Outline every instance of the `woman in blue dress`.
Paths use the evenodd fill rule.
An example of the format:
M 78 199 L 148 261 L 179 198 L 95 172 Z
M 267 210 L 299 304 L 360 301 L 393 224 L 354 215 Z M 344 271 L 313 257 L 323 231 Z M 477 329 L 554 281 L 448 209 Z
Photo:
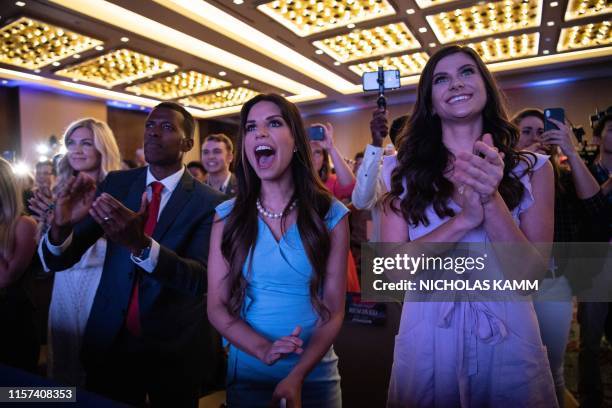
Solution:
M 208 268 L 208 318 L 230 344 L 228 361 L 227 400 L 230 407 L 260 407 L 278 406 L 283 399 L 288 407 L 341 407 L 340 379 L 332 343 L 340 329 L 344 313 L 344 294 L 346 286 L 346 264 L 348 252 L 348 234 L 347 209 L 330 195 L 319 180 L 312 165 L 309 143 L 297 107 L 278 95 L 258 95 L 242 107 L 236 166 L 238 193 L 235 198 L 218 206 L 216 219 L 212 229 Z

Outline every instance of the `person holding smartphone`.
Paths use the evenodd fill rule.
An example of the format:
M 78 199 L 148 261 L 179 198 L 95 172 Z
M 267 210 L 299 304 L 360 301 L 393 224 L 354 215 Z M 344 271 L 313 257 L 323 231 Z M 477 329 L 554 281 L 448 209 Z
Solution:
M 554 242 L 580 242 L 597 240 L 597 227 L 605 217 L 605 203 L 597 183 L 580 157 L 574 145 L 570 128 L 565 122 L 557 119 L 564 119 L 563 110 L 558 109 L 542 111 L 531 108 L 517 113 L 512 121 L 519 129 L 521 135 L 516 149 L 549 155 L 555 174 Z M 572 317 L 571 286 L 578 290 L 589 287 L 589 280 L 581 275 L 579 279 L 572 279 L 572 275 L 564 276 L 564 266 L 553 256 L 547 277 L 542 281 L 540 290 L 534 298 L 534 306 L 537 316 L 543 343 L 546 347 L 559 405 L 563 408 L 565 391 L 564 372 L 564 358 Z M 566 155 L 568 166 L 560 166 L 560 154 Z

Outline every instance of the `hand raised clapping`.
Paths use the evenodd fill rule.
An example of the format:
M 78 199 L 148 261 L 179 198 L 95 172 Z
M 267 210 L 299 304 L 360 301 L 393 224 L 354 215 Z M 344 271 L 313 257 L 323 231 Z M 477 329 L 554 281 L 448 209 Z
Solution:
M 498 149 L 494 147 L 492 136 L 488 133 L 483 136 L 482 141 L 477 141 L 474 146 L 474 154 L 471 153 L 461 152 L 456 155 L 452 177 L 455 183 L 461 184 L 471 187 L 475 192 L 479 194 L 483 204 L 489 201 L 497 192 L 500 183 L 504 174 L 504 168 L 503 153 L 499 153 Z

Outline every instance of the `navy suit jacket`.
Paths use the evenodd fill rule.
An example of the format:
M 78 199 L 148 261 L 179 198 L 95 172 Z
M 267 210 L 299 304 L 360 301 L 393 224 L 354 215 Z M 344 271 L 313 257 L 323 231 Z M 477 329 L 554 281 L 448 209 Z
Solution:
M 206 303 L 207 261 L 210 233 L 216 205 L 224 200 L 224 195 L 196 181 L 186 170 L 162 212 L 152 236 L 161 245 L 157 266 L 151 274 L 143 270 L 131 260 L 129 249 L 108 241 L 103 271 L 84 336 L 82 354 L 85 365 L 100 361 L 111 348 L 125 321 L 130 296 L 136 273 L 139 277 L 139 303 L 142 334 L 141 339 L 143 352 L 166 353 L 195 362 L 204 358 L 218 350 L 210 343 L 217 338 L 206 317 Z M 107 192 L 133 211 L 138 211 L 145 188 L 147 167 L 109 173 L 98 189 L 98 193 Z M 89 216 L 74 227 L 72 244 L 59 256 L 55 256 L 43 245 L 44 259 L 51 270 L 58 271 L 68 268 L 77 263 L 85 251 L 103 235 L 103 229 Z

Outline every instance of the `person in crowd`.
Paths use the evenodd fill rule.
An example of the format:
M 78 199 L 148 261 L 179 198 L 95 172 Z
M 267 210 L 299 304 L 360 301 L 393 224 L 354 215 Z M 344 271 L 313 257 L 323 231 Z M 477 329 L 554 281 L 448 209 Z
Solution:
M 35 322 L 33 306 L 28 298 L 23 284 L 25 272 L 31 262 L 36 246 L 36 223 L 32 218 L 23 214 L 23 206 L 22 197 L 18 182 L 8 161 L 0 157 L 0 326 L 2 330 L 0 337 L 0 363 L 34 372 L 37 366 L 39 354 L 39 340 Z
M 95 179 L 83 172 L 69 179 L 58 192 L 51 224 L 42 247 L 44 262 L 54 272 L 74 266 L 94 243 L 104 235 L 107 240 L 106 257 L 100 282 L 83 337 L 82 355 L 87 377 L 87 387 L 92 391 L 132 405 L 144 405 L 147 400 L 151 406 L 197 407 L 202 377 L 210 368 L 215 348 L 210 344 L 211 330 L 205 317 L 205 282 L 209 238 L 215 206 L 223 200 L 223 195 L 194 180 L 182 164 L 183 155 L 193 147 L 194 119 L 184 107 L 172 102 L 162 102 L 152 110 L 145 121 L 144 142 L 147 167 L 109 173 L 96 189 Z
M 312 152 L 313 166 L 326 187 L 338 200 L 349 200 L 355 184 L 355 177 L 350 168 L 337 149 L 334 143 L 333 132 L 333 126 L 328 122 L 326 125 L 318 124 L 312 126 L 322 126 L 324 129 L 324 139 L 321 141 L 310 141 L 310 145 Z M 332 164 L 335 171 L 334 175 L 331 170 Z
M 356 173 L 357 179 L 352 195 L 352 202 L 355 208 L 362 210 L 370 210 L 372 215 L 372 242 L 380 242 L 380 209 L 377 204 L 386 192 L 390 191 L 390 175 L 397 162 L 395 155 L 384 155 L 383 142 L 388 133 L 394 144 L 410 115 L 403 115 L 393 120 L 390 129 L 388 126 L 387 111 L 383 109 L 378 109 L 373 112 L 370 128 L 372 143 L 367 145 L 361 170 Z
M 80 355 L 83 336 L 102 273 L 107 243 L 102 236 L 88 249 L 74 266 L 54 275 L 48 322 L 48 354 L 47 375 L 60 383 L 73 386 L 85 386 L 85 373 L 80 360 Z M 99 183 L 103 181 L 108 172 L 121 169 L 121 161 L 118 146 L 112 131 L 106 123 L 93 118 L 83 118 L 71 123 L 64 133 L 63 142 L 68 151 L 58 164 L 59 174 L 58 185 L 53 198 L 50 191 L 42 189 L 36 192 L 34 197 L 30 201 L 30 208 L 43 226 L 41 230 L 45 233 L 52 221 L 54 200 L 57 199 L 57 194 L 69 181 L 73 176 L 82 173 Z M 39 247 L 39 254 L 42 255 L 42 241 Z
M 147 166 L 146 157 L 143 146 L 139 148 L 135 151 L 134 160 L 136 167 L 142 167 Z
M 382 241 L 398 243 L 509 242 L 521 246 L 522 267 L 511 271 L 500 270 L 495 264 L 505 255 L 492 248 L 487 263 L 487 279 L 498 279 L 510 271 L 514 279 L 538 279 L 548 263 L 549 251 L 531 243 L 552 242 L 552 207 L 553 203 L 552 168 L 546 157 L 528 153 L 520 154 L 513 149 L 518 139 L 517 129 L 508 121 L 497 85 L 477 53 L 468 47 L 453 45 L 442 48 L 429 59 L 420 77 L 415 106 L 405 130 L 398 143 L 398 165 L 392 173 L 390 193 L 385 197 L 382 221 Z M 551 407 L 557 405 L 550 370 L 542 344 L 532 301 L 486 301 L 468 298 L 457 301 L 411 302 L 412 295 L 407 292 L 395 347 L 388 399 L 389 407 L 474 406 L 494 406 Z
M 600 362 L 601 337 L 605 334 L 608 342 L 612 342 L 612 302 L 578 302 L 578 321 L 580 326 L 579 367 L 579 373 L 578 390 L 581 408 L 600 407 L 603 400 L 603 392 Z M 593 130 L 594 141 L 599 144 L 599 154 L 590 170 L 600 186 L 607 203 L 607 215 L 594 220 L 600 226 L 607 226 L 600 237 L 602 241 L 612 241 L 612 176 L 612 115 L 608 114 L 597 121 Z
M 209 135 L 204 141 L 201 151 L 201 160 L 207 174 L 206 184 L 215 189 L 222 192 L 230 197 L 236 195 L 237 184 L 235 175 L 229 171 L 233 158 L 233 144 L 230 138 L 224 134 L 217 134 Z
M 352 170 L 353 174 L 357 174 L 358 171 L 363 161 L 364 157 L 364 152 L 362 151 L 359 152 L 354 155 L 353 168 Z
M 187 164 L 187 169 L 194 178 L 202 183 L 206 182 L 207 175 L 206 171 L 204 167 L 200 161 L 192 161 Z
M 573 136 L 569 126 L 554 119 L 548 119 L 559 128 L 544 131 L 545 118 L 542 111 L 535 109 L 526 109 L 516 114 L 512 121 L 519 129 L 521 135 L 516 149 L 549 155 L 555 176 L 554 237 L 554 242 L 571 242 L 592 241 L 597 239 L 591 233 L 606 216 L 607 208 L 599 186 L 580 157 L 572 140 Z M 570 283 L 564 274 L 562 265 L 553 256 L 548 274 L 540 285 L 540 289 L 534 297 L 534 306 L 537 316 L 543 343 L 546 347 L 556 391 L 559 406 L 564 407 L 565 385 L 563 372 L 565 349 L 568 340 L 572 316 L 572 294 Z M 561 153 L 567 157 L 568 170 L 559 165 L 559 148 Z
M 55 168 L 52 162 L 48 160 L 37 163 L 35 169 L 35 188 L 38 190 L 51 191 L 55 184 L 56 178 L 56 173 Z
M 121 168 L 122 170 L 126 170 L 133 169 L 138 167 L 135 161 L 130 159 L 123 159 L 122 161 Z
M 277 406 L 284 398 L 288 407 L 341 407 L 340 377 L 332 344 L 341 327 L 344 314 L 345 273 L 349 241 L 348 234 L 347 209 L 325 189 L 312 165 L 311 153 L 303 123 L 297 107 L 277 94 L 261 94 L 244 104 L 241 113 L 236 173 L 239 188 L 237 196 L 217 207 L 217 220 L 213 226 L 210 249 L 208 315 L 211 322 L 230 343 L 227 385 L 227 404 L 232 407 Z
M 314 124 L 311 126 L 321 126 L 324 130 L 324 139 L 321 141 L 310 141 L 310 146 L 312 154 L 313 165 L 317 173 L 327 189 L 339 200 L 350 201 L 351 196 L 355 183 L 355 177 L 349 166 L 335 146 L 333 134 L 333 127 L 329 122 L 325 125 L 321 124 Z M 347 270 L 347 292 L 358 293 L 361 291 L 355 260 L 351 252 L 349 251 L 348 265 Z M 332 174 L 332 162 L 334 171 L 336 172 Z

